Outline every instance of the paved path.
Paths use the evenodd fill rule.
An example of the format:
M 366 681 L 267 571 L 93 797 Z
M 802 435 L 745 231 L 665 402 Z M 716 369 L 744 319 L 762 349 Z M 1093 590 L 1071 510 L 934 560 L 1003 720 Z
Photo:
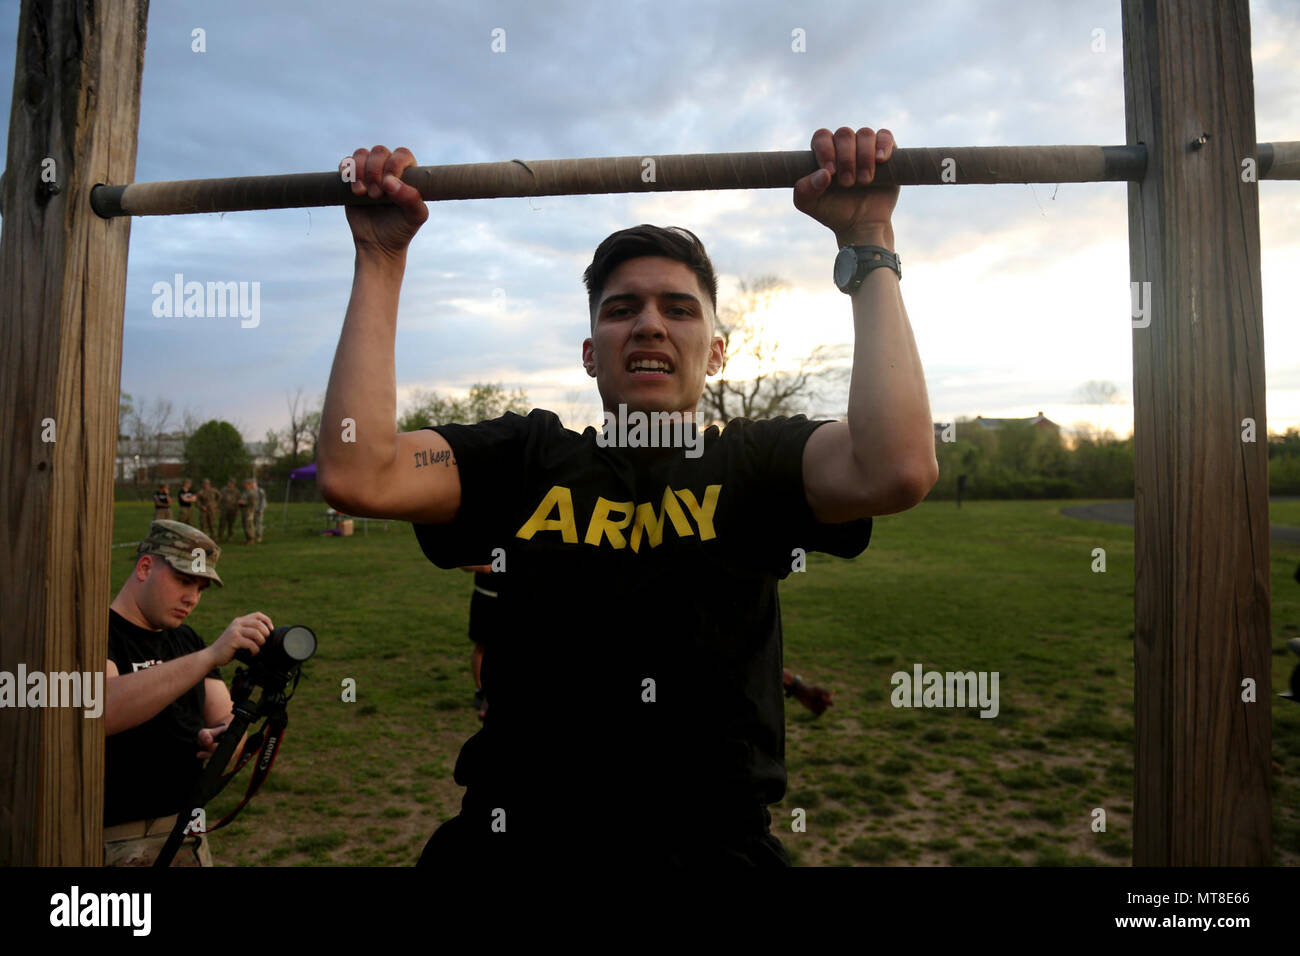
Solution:
M 1135 522 L 1135 503 L 1131 500 L 1126 501 L 1107 501 L 1084 505 L 1067 506 L 1061 509 L 1061 514 L 1076 518 L 1122 524 L 1133 526 Z M 1300 544 L 1300 528 L 1277 525 L 1270 525 L 1270 536 L 1273 541 Z M 1297 500 L 1289 496 L 1281 496 L 1271 499 L 1283 501 Z

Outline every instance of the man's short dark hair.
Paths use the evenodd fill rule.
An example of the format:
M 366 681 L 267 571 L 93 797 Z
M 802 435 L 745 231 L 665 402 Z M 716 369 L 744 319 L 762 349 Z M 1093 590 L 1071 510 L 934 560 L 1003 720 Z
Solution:
M 717 310 L 717 279 L 710 259 L 698 237 L 692 232 L 682 227 L 661 227 L 648 224 L 643 224 L 615 232 L 602 241 L 595 251 L 593 260 L 583 276 L 589 294 L 589 311 L 593 318 L 606 282 L 610 274 L 625 261 L 641 257 L 665 257 L 684 263 L 695 273 L 702 289 L 709 295 L 714 316 Z

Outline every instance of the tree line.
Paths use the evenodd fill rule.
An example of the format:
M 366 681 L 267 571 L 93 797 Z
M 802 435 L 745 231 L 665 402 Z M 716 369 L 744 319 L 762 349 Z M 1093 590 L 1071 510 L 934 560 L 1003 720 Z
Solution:
M 165 457 L 164 452 L 171 441 L 183 444 L 183 474 L 197 487 L 204 477 L 221 487 L 229 478 L 255 477 L 267 489 L 284 488 L 292 471 L 315 461 L 321 422 L 322 396 L 315 404 L 307 403 L 301 389 L 286 398 L 288 422 L 284 427 L 268 429 L 262 443 L 262 457 L 271 459 L 256 468 L 240 430 L 228 421 L 216 419 L 201 422 L 188 409 L 178 421 L 171 401 L 159 398 L 151 402 L 137 402 L 130 393 L 120 393 L 118 437 L 145 462 L 155 462 Z M 396 424 L 401 432 L 448 422 L 476 422 L 502 416 L 507 410 L 526 415 L 531 406 L 524 390 L 507 391 L 502 384 L 475 383 L 463 399 L 428 390 L 415 390 Z M 143 499 L 151 493 L 157 482 L 156 469 L 141 467 L 145 474 L 119 483 L 119 497 Z M 297 483 L 295 498 L 316 498 L 314 482 Z
M 957 420 L 954 442 L 935 441 L 940 477 L 927 500 L 951 500 L 956 497 L 960 476 L 967 476 L 961 497 L 991 499 L 1073 498 L 1134 498 L 1134 438 L 1117 439 L 1108 434 L 1078 436 L 1071 448 L 1066 448 L 1058 432 L 1015 421 L 991 431 L 970 420 Z M 1280 435 L 1268 435 L 1269 495 L 1300 495 L 1300 432 L 1293 428 Z
M 1058 431 L 1010 421 L 994 431 L 968 420 L 957 420 L 954 441 L 935 440 L 941 477 L 928 498 L 953 499 L 964 474 L 963 498 L 1129 498 L 1133 496 L 1134 442 L 1076 422 L 1074 443 L 1067 448 Z M 817 346 L 800 357 L 778 349 L 778 331 L 770 327 L 773 306 L 791 287 L 774 274 L 741 279 L 738 292 L 718 313 L 718 330 L 726 344 L 726 362 L 720 374 L 707 380 L 699 410 L 701 421 L 721 424 L 736 418 L 760 419 L 799 414 L 823 418 L 845 418 L 850 356 L 846 349 Z M 179 436 L 184 442 L 185 473 L 197 481 L 206 476 L 216 483 L 253 474 L 245 442 L 234 424 L 218 420 L 200 422 L 187 410 L 176 424 L 171 402 L 161 399 L 137 405 L 129 394 L 121 393 L 119 437 L 129 438 L 142 456 L 156 458 L 163 441 Z M 476 383 L 462 399 L 426 390 L 414 392 L 396 421 L 400 432 L 447 422 L 475 422 L 496 418 L 508 411 L 525 414 L 532 408 L 524 390 L 507 391 L 502 384 Z M 310 404 L 300 390 L 287 397 L 288 424 L 265 433 L 264 455 L 272 460 L 256 475 L 264 484 L 283 485 L 291 471 L 315 460 L 323 396 Z M 1270 494 L 1300 494 L 1300 434 L 1293 428 L 1280 436 L 1269 435 Z M 1091 381 L 1080 387 L 1077 404 L 1099 406 L 1118 402 L 1118 389 L 1110 382 Z M 315 496 L 313 483 L 303 483 L 302 494 Z

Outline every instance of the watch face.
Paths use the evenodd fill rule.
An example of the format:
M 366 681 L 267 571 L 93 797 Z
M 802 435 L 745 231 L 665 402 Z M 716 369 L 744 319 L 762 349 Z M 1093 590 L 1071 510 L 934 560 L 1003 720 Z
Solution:
M 857 256 L 855 250 L 851 247 L 844 247 L 837 255 L 834 265 L 834 281 L 839 288 L 843 289 L 852 281 L 857 268 Z

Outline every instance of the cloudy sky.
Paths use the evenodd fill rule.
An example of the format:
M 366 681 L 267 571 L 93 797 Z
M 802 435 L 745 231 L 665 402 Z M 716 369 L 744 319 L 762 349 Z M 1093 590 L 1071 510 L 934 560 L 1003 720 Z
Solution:
M 150 6 L 136 181 L 331 170 L 357 146 L 406 145 L 421 164 L 721 151 L 806 148 L 816 127 L 888 127 L 903 146 L 1122 144 L 1125 138 L 1119 2 L 945 2 L 921 0 L 895 6 L 887 19 L 856 2 L 558 3 L 368 1 L 365 5 L 155 2 Z M 462 201 L 436 204 L 411 249 L 399 316 L 397 368 L 400 404 L 417 387 L 457 392 L 477 381 L 503 382 L 579 426 L 598 415 L 598 398 L 578 359 L 588 320 L 581 276 L 598 241 L 617 229 L 642 222 L 685 225 L 701 236 L 720 274 L 720 307 L 732 299 L 739 279 L 774 273 L 790 283 L 768 320 L 789 355 L 852 339 L 851 306 L 830 280 L 835 243 L 829 230 L 793 209 L 789 190 Z M 1132 373 L 1125 185 L 907 187 L 895 213 L 896 243 L 904 264 L 903 290 L 936 417 L 1045 415 L 1067 426 L 1083 419 L 1131 432 Z M 337 208 L 136 219 L 132 226 L 121 383 L 137 400 L 170 399 L 178 411 L 233 421 L 251 441 L 286 423 L 286 396 L 301 388 L 309 401 L 322 397 L 351 285 L 353 252 L 343 211 Z M 1274 431 L 1300 422 L 1300 182 L 1260 183 L 1268 425 Z M 1300 139 L 1300 6 L 1292 0 L 1254 0 L 1251 5 L 1258 140 Z M 188 281 L 260 282 L 260 323 L 245 329 L 238 318 L 156 318 L 152 287 L 178 273 Z M 0 0 L 0 88 L 11 90 L 18 2 Z M 1078 404 L 1078 388 L 1090 379 L 1113 382 L 1124 402 L 1107 408 Z M 790 48 L 795 28 L 806 31 L 806 53 Z M 491 50 L 494 28 L 505 30 L 505 52 Z M 205 31 L 206 52 L 192 51 L 194 29 Z M 1093 51 L 1096 29 L 1104 30 L 1105 50 Z

